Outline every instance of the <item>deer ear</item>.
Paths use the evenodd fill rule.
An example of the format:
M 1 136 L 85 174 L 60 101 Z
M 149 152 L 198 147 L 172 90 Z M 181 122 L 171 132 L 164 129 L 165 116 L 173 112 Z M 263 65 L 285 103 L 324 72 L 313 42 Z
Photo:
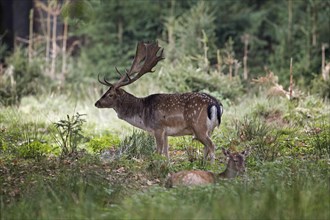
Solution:
M 247 157 L 250 153 L 250 149 L 248 149 L 241 152 L 241 154 L 245 157 Z
M 222 152 L 223 152 L 225 156 L 229 157 L 230 153 L 228 149 L 227 151 L 226 149 L 222 147 Z

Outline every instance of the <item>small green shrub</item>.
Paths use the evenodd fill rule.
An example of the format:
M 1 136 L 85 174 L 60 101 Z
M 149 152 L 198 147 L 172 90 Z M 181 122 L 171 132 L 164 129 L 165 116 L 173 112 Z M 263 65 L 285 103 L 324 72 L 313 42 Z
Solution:
M 77 112 L 76 114 L 71 116 L 67 115 L 67 118 L 54 123 L 55 128 L 57 133 L 54 137 L 56 142 L 58 143 L 61 149 L 61 156 L 67 156 L 73 153 L 76 153 L 77 151 L 78 144 L 82 141 L 83 137 L 84 137 L 82 133 L 82 127 L 86 120 L 82 118 L 85 114 L 80 114 Z
M 238 138 L 242 141 L 250 141 L 256 138 L 261 137 L 266 137 L 269 133 L 271 129 L 271 127 L 257 117 L 251 117 L 245 116 L 242 120 L 238 120 L 234 121 L 235 127 L 235 129 L 237 133 Z

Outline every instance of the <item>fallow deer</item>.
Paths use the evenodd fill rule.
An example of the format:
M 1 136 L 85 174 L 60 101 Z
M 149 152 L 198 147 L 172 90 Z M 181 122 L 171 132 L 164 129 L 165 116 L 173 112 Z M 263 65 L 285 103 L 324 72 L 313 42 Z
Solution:
M 157 146 L 156 151 L 160 154 L 164 154 L 169 159 L 168 146 L 168 136 L 175 136 L 192 135 L 204 145 L 204 159 L 211 158 L 212 163 L 214 160 L 214 154 L 215 146 L 210 137 L 215 127 L 220 126 L 223 109 L 222 104 L 213 97 L 207 94 L 194 92 L 169 94 L 153 94 L 142 98 L 136 97 L 121 88 L 134 82 L 148 72 L 153 72 L 152 69 L 159 61 L 163 59 L 163 49 L 156 43 L 147 43 L 139 42 L 137 46 L 136 53 L 132 65 L 123 75 L 116 69 L 117 72 L 122 75 L 118 82 L 112 84 L 104 78 L 102 82 L 98 76 L 98 81 L 102 84 L 110 87 L 107 91 L 94 105 L 99 108 L 113 108 L 116 112 L 118 117 L 134 126 L 147 131 L 155 137 Z
M 182 171 L 175 173 L 171 174 L 170 173 L 165 185 L 167 188 L 178 186 L 188 186 L 203 185 L 212 184 L 216 183 L 219 179 L 229 178 L 234 178 L 238 175 L 245 173 L 245 158 L 249 155 L 249 150 L 245 150 L 239 153 L 239 152 L 232 153 L 228 150 L 222 148 L 223 154 L 229 158 L 227 164 L 225 171 L 219 174 L 214 174 L 213 172 L 198 170 L 188 170 Z

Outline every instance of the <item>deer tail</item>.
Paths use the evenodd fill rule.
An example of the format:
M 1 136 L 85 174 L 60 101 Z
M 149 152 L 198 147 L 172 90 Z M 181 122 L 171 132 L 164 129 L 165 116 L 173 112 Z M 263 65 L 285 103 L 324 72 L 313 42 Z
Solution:
M 208 106 L 208 117 L 211 121 L 213 119 L 215 115 L 216 115 L 218 123 L 218 127 L 221 123 L 221 117 L 223 113 L 223 107 L 221 103 L 214 103 L 216 104 L 212 104 Z

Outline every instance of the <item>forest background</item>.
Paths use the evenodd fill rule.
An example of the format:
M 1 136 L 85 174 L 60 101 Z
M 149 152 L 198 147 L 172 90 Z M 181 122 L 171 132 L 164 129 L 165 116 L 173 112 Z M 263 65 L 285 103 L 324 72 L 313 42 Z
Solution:
M 2 7 L 3 12 L 0 56 L 3 68 L 11 64 L 15 67 L 15 74 L 27 85 L 33 79 L 22 79 L 44 76 L 48 79 L 47 87 L 58 82 L 79 82 L 89 80 L 90 85 L 100 73 L 111 78 L 116 78 L 115 65 L 121 70 L 128 67 L 134 54 L 135 45 L 139 41 L 151 41 L 158 40 L 166 53 L 166 62 L 171 64 L 176 68 L 183 63 L 188 63 L 196 69 L 200 68 L 200 76 L 216 68 L 220 74 L 239 75 L 244 81 L 272 72 L 279 78 L 279 83 L 285 87 L 289 86 L 289 70 L 291 57 L 293 62 L 295 84 L 312 90 L 312 81 L 318 78 L 327 64 L 325 58 L 329 56 L 329 1 L 303 1 L 285 0 L 277 2 L 252 0 L 248 1 L 159 1 L 155 0 L 135 1 L 58 1 L 9 1 L 3 0 Z M 33 74 L 28 74 L 28 66 L 39 66 Z M 29 64 L 25 64 L 22 60 L 15 61 L 21 56 L 28 57 Z M 168 84 L 160 83 L 157 87 L 161 90 Z M 15 62 L 22 62 L 18 68 Z

